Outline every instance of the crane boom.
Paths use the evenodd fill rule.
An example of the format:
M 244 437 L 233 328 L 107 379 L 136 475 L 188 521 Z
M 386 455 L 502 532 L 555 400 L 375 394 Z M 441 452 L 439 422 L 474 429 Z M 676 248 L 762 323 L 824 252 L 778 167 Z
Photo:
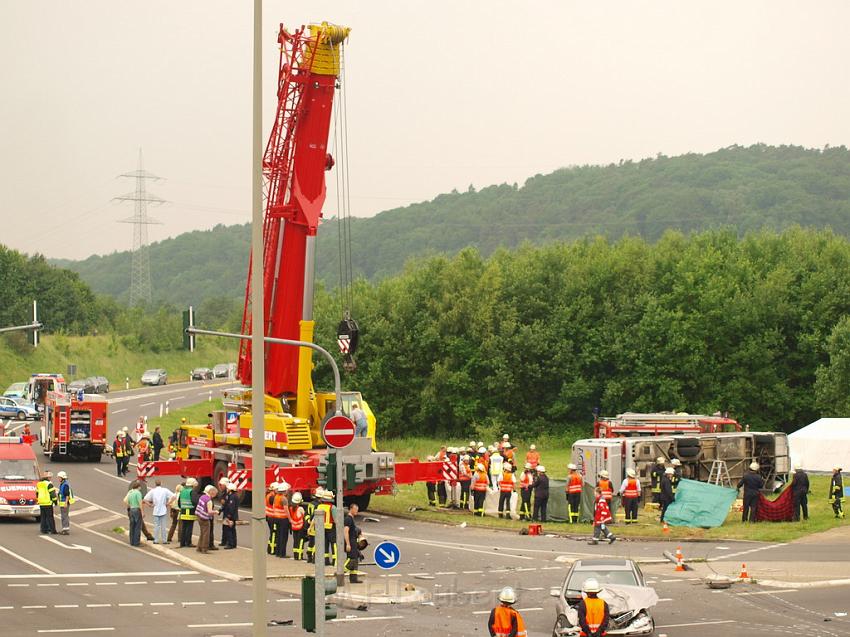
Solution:
M 340 70 L 341 47 L 351 29 L 325 23 L 290 33 L 281 24 L 279 33 L 280 57 L 277 93 L 278 108 L 264 156 L 263 167 L 267 190 L 263 232 L 264 240 L 264 332 L 266 336 L 295 340 L 301 339 L 301 321 L 311 321 L 314 272 L 313 258 L 317 231 L 326 194 L 325 173 L 333 167 L 334 161 L 328 151 L 328 139 L 335 91 Z M 297 394 L 299 385 L 299 349 L 268 343 L 265 350 L 265 388 L 268 395 L 278 397 Z M 242 384 L 251 385 L 251 341 L 243 341 L 240 347 L 237 374 Z M 241 331 L 248 334 L 251 329 L 250 292 L 250 271 L 257 256 L 252 254 Z

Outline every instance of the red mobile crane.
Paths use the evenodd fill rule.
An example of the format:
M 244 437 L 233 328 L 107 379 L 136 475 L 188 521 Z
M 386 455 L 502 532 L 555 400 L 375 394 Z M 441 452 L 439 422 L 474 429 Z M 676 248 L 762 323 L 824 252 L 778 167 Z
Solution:
M 269 337 L 313 342 L 312 314 L 315 242 L 326 193 L 325 174 L 335 163 L 327 148 L 335 93 L 338 88 L 343 45 L 350 29 L 324 23 L 290 32 L 281 25 L 278 38 L 280 57 L 277 92 L 278 107 L 262 163 L 267 189 L 263 232 L 264 242 L 264 334 Z M 335 393 L 314 391 L 312 380 L 312 353 L 310 349 L 266 343 L 265 348 L 265 400 L 264 429 L 270 466 L 266 468 L 269 483 L 282 477 L 296 489 L 307 490 L 318 486 L 318 466 L 327 464 L 327 453 L 320 426 L 337 410 Z M 190 475 L 217 481 L 225 472 L 250 489 L 250 431 L 251 427 L 250 390 L 231 398 L 226 411 L 216 414 L 211 425 L 185 425 L 179 432 L 177 462 L 141 463 L 139 475 Z M 341 410 L 350 415 L 353 403 L 358 403 L 368 418 L 368 438 L 359 438 L 343 452 L 343 460 L 359 468 L 346 482 L 345 495 L 366 507 L 371 493 L 391 493 L 396 484 L 439 479 L 442 463 L 395 463 L 393 454 L 375 450 L 375 418 L 359 392 L 342 392 Z M 357 323 L 346 314 L 338 329 L 346 369 L 351 369 L 358 338 Z M 240 346 L 237 375 L 243 385 L 251 385 L 251 342 L 243 339 Z M 251 275 L 249 271 L 241 332 L 251 333 Z M 251 254 L 251 269 L 260 256 Z

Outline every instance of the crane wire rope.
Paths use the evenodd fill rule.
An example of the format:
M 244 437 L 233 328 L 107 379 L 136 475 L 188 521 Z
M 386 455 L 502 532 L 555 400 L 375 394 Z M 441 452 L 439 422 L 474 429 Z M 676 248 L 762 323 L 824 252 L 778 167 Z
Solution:
M 351 244 L 350 176 L 348 160 L 347 103 L 345 85 L 344 44 L 340 44 L 340 55 L 339 90 L 335 98 L 337 106 L 334 110 L 335 125 L 334 136 L 335 151 L 338 157 L 336 174 L 337 220 L 339 271 L 339 297 L 342 316 L 346 319 L 351 316 L 353 304 L 353 268 Z

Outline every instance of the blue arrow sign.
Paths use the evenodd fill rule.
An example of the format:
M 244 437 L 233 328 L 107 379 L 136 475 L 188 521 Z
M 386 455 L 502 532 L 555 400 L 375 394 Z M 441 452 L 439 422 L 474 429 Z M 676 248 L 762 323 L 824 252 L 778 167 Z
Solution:
M 400 550 L 393 542 L 384 541 L 377 545 L 374 551 L 376 565 L 383 569 L 391 569 L 397 566 L 400 560 Z

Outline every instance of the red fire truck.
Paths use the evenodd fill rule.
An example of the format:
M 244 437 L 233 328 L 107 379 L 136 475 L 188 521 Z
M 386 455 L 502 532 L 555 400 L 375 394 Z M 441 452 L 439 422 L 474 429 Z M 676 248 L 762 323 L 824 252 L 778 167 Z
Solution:
M 39 519 L 40 509 L 37 503 L 36 485 L 40 478 L 40 470 L 36 456 L 31 446 L 32 437 L 0 436 L 0 517 L 31 517 Z
M 63 458 L 72 458 L 95 462 L 99 462 L 107 442 L 108 422 L 108 404 L 105 398 L 97 395 L 68 392 L 52 391 L 47 394 L 44 406 L 45 414 L 41 438 L 44 453 L 53 461 Z

